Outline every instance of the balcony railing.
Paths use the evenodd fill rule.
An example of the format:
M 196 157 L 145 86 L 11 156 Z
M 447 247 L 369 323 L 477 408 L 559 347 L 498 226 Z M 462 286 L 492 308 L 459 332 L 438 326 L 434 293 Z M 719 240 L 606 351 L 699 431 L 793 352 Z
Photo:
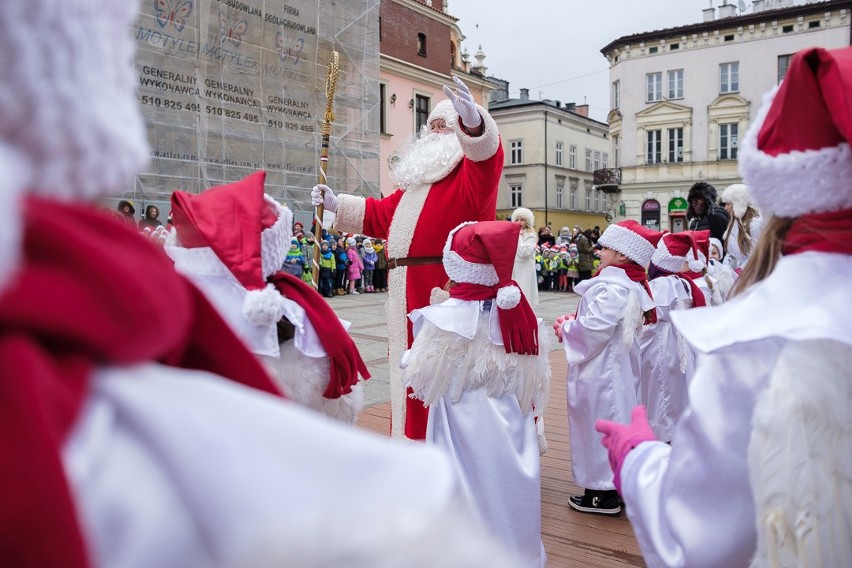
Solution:
M 622 177 L 622 172 L 620 168 L 606 168 L 593 171 L 593 183 L 597 188 L 606 193 L 614 193 L 620 191 L 620 185 Z

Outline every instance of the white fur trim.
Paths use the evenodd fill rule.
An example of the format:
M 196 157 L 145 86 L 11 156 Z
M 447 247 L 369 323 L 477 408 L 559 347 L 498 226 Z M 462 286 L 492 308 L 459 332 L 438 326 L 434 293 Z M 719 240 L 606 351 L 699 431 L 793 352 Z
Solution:
M 475 162 L 485 161 L 495 155 L 500 144 L 499 130 L 496 123 L 487 110 L 477 104 L 477 108 L 483 120 L 482 124 L 483 132 L 480 136 L 474 137 L 467 134 L 460 128 L 456 130 L 464 155 L 469 159 Z
M 521 207 L 514 210 L 511 215 L 511 221 L 515 222 L 521 219 L 526 220 L 528 227 L 532 229 L 535 227 L 535 218 L 533 213 L 530 209 Z
M 286 308 L 283 302 L 283 298 L 277 289 L 271 284 L 267 284 L 262 290 L 250 290 L 246 295 L 242 309 L 244 317 L 252 324 L 258 326 L 266 326 L 274 323 L 280 320 L 283 315 Z
M 262 362 L 279 387 L 293 401 L 351 425 L 355 423 L 357 416 L 364 407 L 363 381 L 353 386 L 352 392 L 335 399 L 327 399 L 323 395 L 328 384 L 330 375 L 330 363 L 327 357 L 319 358 L 311 357 L 300 352 L 292 340 L 282 343 L 279 358 L 260 356 Z M 298 372 L 292 371 L 298 368 Z
M 23 229 L 22 225 L 23 213 L 21 206 L 21 199 L 28 183 L 26 169 L 18 166 L 22 163 L 19 153 L 0 144 L 0 171 L 4 173 L 0 178 L 0 206 L 6 213 L 4 221 L 0 225 L 0 294 L 8 281 L 14 276 L 20 262 L 21 244 Z
M 391 429 L 393 437 L 403 437 L 406 412 L 405 406 L 406 392 L 402 384 L 402 372 L 398 364 L 408 347 L 407 317 L 410 310 L 407 304 L 406 292 L 407 288 L 407 268 L 402 266 L 388 271 L 388 298 L 386 305 L 389 345 L 389 379 L 391 402 Z M 412 184 L 403 194 L 394 212 L 388 232 L 387 249 L 390 258 L 402 258 L 407 257 L 416 226 L 431 188 L 430 184 Z
M 230 271 L 221 261 L 212 249 L 208 247 L 185 248 L 180 245 L 175 233 L 171 233 L 168 241 L 174 244 L 167 244 L 164 248 L 167 255 L 171 257 L 175 264 L 175 270 L 181 274 L 203 276 L 228 276 L 236 283 L 236 279 Z
M 30 176 L 27 191 L 47 197 L 71 202 L 124 192 L 133 187 L 135 174 L 143 169 L 149 158 L 146 129 L 138 108 L 136 93 L 138 79 L 133 60 L 134 44 L 132 24 L 140 8 L 136 2 L 73 0 L 61 3 L 51 0 L 31 0 L 4 4 L 0 27 L 0 53 L 6 54 L 0 69 L 0 85 L 4 86 L 0 100 L 0 145 L 17 150 L 21 158 L 16 167 Z M 6 218 L 13 216 L 12 210 L 6 210 Z M 5 177 L 12 170 L 3 169 Z
M 699 258 L 697 259 L 691 256 L 688 258 L 687 263 L 690 271 L 695 272 L 699 272 L 706 267 L 706 261 L 702 257 L 704 256 L 699 253 Z
M 665 238 L 662 238 L 658 243 L 651 260 L 652 263 L 659 268 L 672 273 L 682 272 L 684 261 L 688 264 L 689 269 L 696 272 L 700 271 L 706 267 L 707 259 L 701 251 L 697 251 L 698 257 L 697 259 L 693 256 L 692 249 L 684 256 L 673 255 L 665 243 Z
M 744 216 L 749 206 L 751 206 L 751 199 L 746 185 L 742 184 L 731 184 L 722 193 L 721 197 L 722 201 L 731 203 L 734 215 L 740 219 Z
M 338 194 L 338 209 L 334 223 L 334 227 L 341 232 L 360 234 L 363 232 L 363 226 L 366 208 L 366 200 L 362 197 L 345 194 Z
M 291 211 L 274 200 L 271 196 L 264 194 L 264 201 L 277 212 L 278 219 L 272 226 L 262 231 L 261 236 L 261 256 L 263 277 L 265 278 L 279 271 L 289 250 L 293 215 Z
M 456 282 L 478 284 L 488 286 L 494 286 L 499 282 L 499 278 L 493 265 L 487 264 L 472 263 L 464 259 L 457 253 L 451 249 L 453 237 L 463 227 L 477 223 L 476 221 L 467 221 L 460 224 L 450 231 L 443 249 L 443 262 L 444 268 L 449 278 Z
M 496 302 L 498 307 L 504 309 L 511 309 L 515 307 L 520 303 L 521 295 L 520 289 L 514 285 L 510 285 L 499 288 L 496 297 Z
M 612 224 L 607 227 L 599 239 L 599 244 L 617 251 L 625 255 L 631 260 L 644 267 L 648 266 L 656 250 L 655 246 L 650 242 L 638 234 L 617 224 Z
M 458 115 L 452 103 L 449 99 L 444 99 L 437 104 L 432 110 L 429 115 L 426 122 L 427 126 L 437 119 L 442 118 L 450 128 L 457 128 L 458 119 Z
M 757 149 L 757 137 L 777 92 L 777 87 L 764 96 L 762 106 L 754 122 L 747 131 L 741 143 L 739 154 L 739 170 L 755 202 L 763 212 L 782 217 L 795 217 L 805 214 L 833 211 L 852 207 L 852 185 L 848 184 L 852 176 L 852 151 L 849 144 L 845 142 L 837 146 L 818 150 L 794 151 L 773 157 Z

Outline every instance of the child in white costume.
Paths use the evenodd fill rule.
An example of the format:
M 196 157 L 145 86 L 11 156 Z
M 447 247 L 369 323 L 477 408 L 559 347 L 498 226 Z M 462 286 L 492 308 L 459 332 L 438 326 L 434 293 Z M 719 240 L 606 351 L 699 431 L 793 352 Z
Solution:
M 852 432 L 852 387 L 847 366 L 852 358 L 849 279 L 852 275 L 852 107 L 852 47 L 832 51 L 813 47 L 793 55 L 785 80 L 766 100 L 740 146 L 740 171 L 761 211 L 771 215 L 755 251 L 737 283 L 744 291 L 718 308 L 673 313 L 674 323 L 699 353 L 695 375 L 690 386 L 690 406 L 680 421 L 672 446 L 655 441 L 640 408 L 630 424 L 599 423 L 644 558 L 650 567 L 847 566 L 852 558 Z
M 349 322 L 341 322 L 323 299 L 310 285 L 281 272 L 293 214 L 264 192 L 265 172 L 256 172 L 237 182 L 210 188 L 196 195 L 177 190 L 172 196 L 172 215 L 175 229 L 165 250 L 175 262 L 175 269 L 199 287 L 249 349 L 258 356 L 288 398 L 350 424 L 354 423 L 364 401 L 361 377 L 368 378 L 369 374 L 353 341 L 346 331 Z
M 0 53 L 11 54 L 0 67 L 0 200 L 7 218 L 0 228 L 0 458 L 3 480 L 0 513 L 0 564 L 17 567 L 228 568 L 287 566 L 406 566 L 515 565 L 460 504 L 457 482 L 449 461 L 433 448 L 409 447 L 335 423 L 282 398 L 269 377 L 197 288 L 176 272 L 162 250 L 141 238 L 136 229 L 99 211 L 92 201 L 131 189 L 149 154 L 145 125 L 137 107 L 138 72 L 134 68 L 132 23 L 140 17 L 140 3 L 123 0 L 33 0 L 4 3 L 0 23 Z
M 713 305 L 726 301 L 730 295 L 738 276 L 734 269 L 722 262 L 723 252 L 723 246 L 720 239 L 710 238 L 710 254 L 708 258 L 707 275 L 714 280 L 714 290 L 721 297 L 721 302 L 714 302 Z
M 569 428 L 574 482 L 586 490 L 583 496 L 571 496 L 569 503 L 571 507 L 582 512 L 616 515 L 621 511 L 606 453 L 600 446 L 599 436 L 594 430 L 595 419 L 626 417 L 636 403 L 636 393 L 640 372 L 640 337 L 643 324 L 655 322 L 654 309 L 655 305 L 648 291 L 646 270 L 661 234 L 629 219 L 608 227 L 601 236 L 601 268 L 593 278 L 577 284 L 574 291 L 582 295 L 576 315 L 559 317 L 554 326 L 558 339 L 563 342 L 568 363 L 567 394 Z
M 444 248 L 443 263 L 452 283 L 447 300 L 411 312 L 415 339 L 404 360 L 404 382 L 430 409 L 425 443 L 441 448 L 453 459 L 467 498 L 499 540 L 510 547 L 530 566 L 544 566 L 546 558 L 541 541 L 540 463 L 535 420 L 547 403 L 550 373 L 547 343 L 540 345 L 543 329 L 520 289 L 511 278 L 520 228 L 519 224 L 495 221 L 464 223 L 451 231 Z M 432 294 L 439 297 L 440 288 Z
M 638 392 L 638 403 L 646 406 L 651 426 L 659 439 L 667 442 L 672 440 L 676 423 L 688 404 L 687 387 L 694 371 L 695 354 L 672 324 L 670 315 L 674 311 L 710 305 L 710 292 L 697 284 L 703 281 L 707 261 L 709 230 L 665 234 L 660 240 L 649 267 L 649 284 L 656 307 L 657 322 L 643 327 L 641 343 L 641 374 Z

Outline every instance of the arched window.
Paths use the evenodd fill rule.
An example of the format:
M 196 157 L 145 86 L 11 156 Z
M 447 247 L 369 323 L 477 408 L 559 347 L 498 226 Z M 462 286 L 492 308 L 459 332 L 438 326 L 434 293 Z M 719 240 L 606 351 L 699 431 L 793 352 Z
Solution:
M 426 35 L 423 33 L 418 33 L 417 46 L 418 55 L 420 55 L 425 57 L 427 53 L 426 39 Z

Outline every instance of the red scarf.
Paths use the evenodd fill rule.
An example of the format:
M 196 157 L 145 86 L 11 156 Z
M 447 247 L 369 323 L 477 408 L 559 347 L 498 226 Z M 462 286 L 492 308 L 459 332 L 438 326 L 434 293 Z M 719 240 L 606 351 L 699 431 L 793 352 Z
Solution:
M 538 321 L 525 296 L 521 292 L 520 303 L 512 309 L 504 309 L 497 306 L 496 301 L 497 291 L 504 285 L 488 286 L 469 283 L 456 283 L 448 290 L 451 297 L 469 301 L 495 300 L 494 304 L 497 308 L 503 342 L 506 353 L 515 353 L 523 355 L 538 355 L 539 351 L 538 336 Z M 518 286 L 512 280 L 511 285 Z
M 784 239 L 781 253 L 785 255 L 811 251 L 846 254 L 852 254 L 852 208 L 843 210 L 805 215 L 800 216 L 794 220 Z
M 270 276 L 269 280 L 281 294 L 297 303 L 304 309 L 309 320 L 315 329 L 331 364 L 331 376 L 323 396 L 332 400 L 351 392 L 352 388 L 358 381 L 359 374 L 366 379 L 371 377 L 354 342 L 330 306 L 320 294 L 300 279 L 282 272 Z
M 257 359 L 237 339 L 203 295 L 183 277 L 176 275 L 169 257 L 122 222 L 87 208 L 33 198 L 25 200 L 22 263 L 9 288 L 0 294 L 0 471 L 3 481 L 3 503 L 0 518 L 0 554 L 4 565 L 19 567 L 61 566 L 71 568 L 85 568 L 89 560 L 61 459 L 61 449 L 86 399 L 91 372 L 98 367 L 156 361 L 170 366 L 210 371 L 266 392 L 279 394 Z
M 647 271 L 641 266 L 633 262 L 629 262 L 621 264 L 614 264 L 608 265 L 613 267 L 622 269 L 630 280 L 641 284 L 646 291 L 649 297 L 653 298 L 648 282 Z M 652 307 L 651 311 L 643 312 L 644 316 L 643 324 L 646 325 L 657 323 L 657 318 L 656 309 Z M 598 276 L 602 269 L 599 269 L 594 276 Z

